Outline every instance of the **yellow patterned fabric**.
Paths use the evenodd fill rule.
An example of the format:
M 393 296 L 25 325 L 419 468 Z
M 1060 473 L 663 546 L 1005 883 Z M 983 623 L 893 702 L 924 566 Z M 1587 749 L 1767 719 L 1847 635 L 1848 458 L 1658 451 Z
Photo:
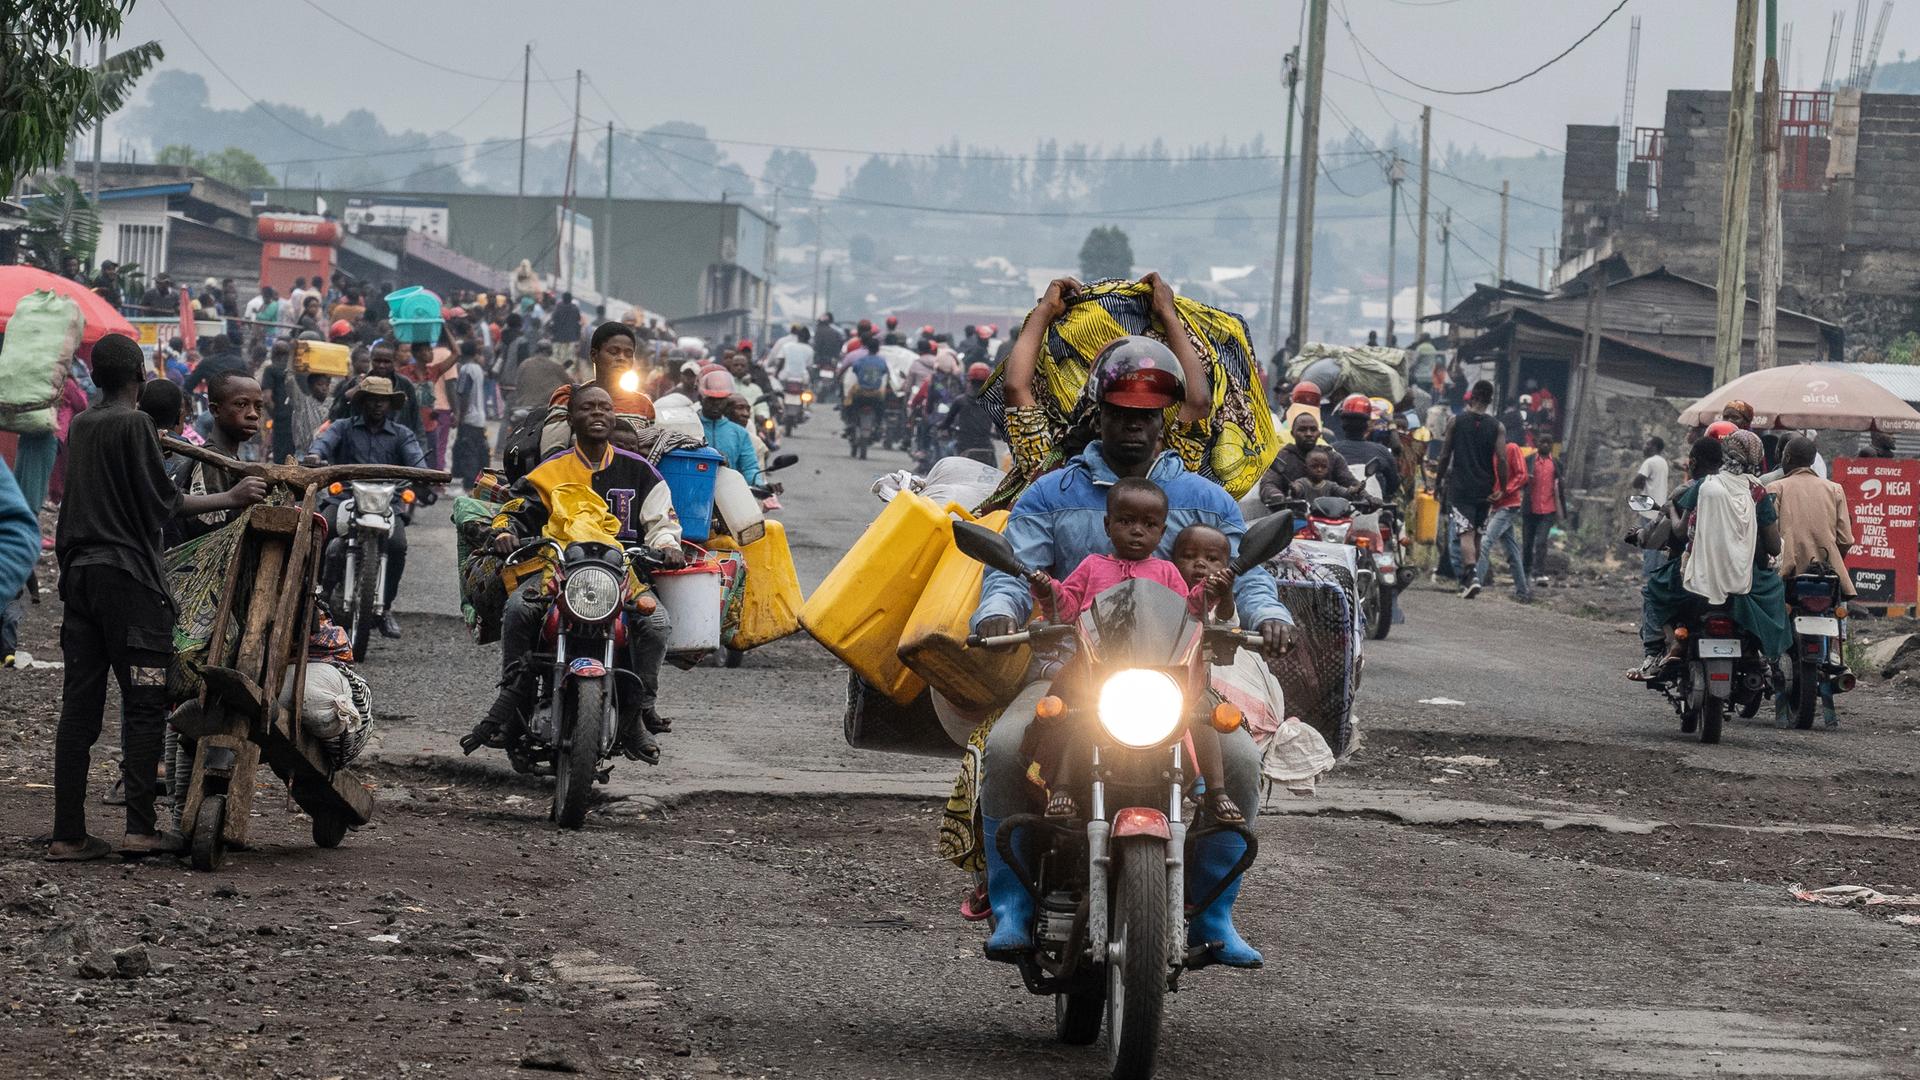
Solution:
M 1167 332 L 1151 315 L 1151 287 L 1132 281 L 1110 280 L 1089 284 L 1047 332 L 1035 374 L 1035 395 L 1040 419 L 1005 404 L 1004 364 L 994 373 L 982 396 L 1015 437 L 1015 474 L 1007 488 L 1022 488 L 1038 474 L 1058 465 L 1090 438 L 1095 403 L 1087 389 L 1089 367 L 1107 345 L 1120 337 L 1137 334 L 1165 341 Z M 1178 405 L 1167 410 L 1166 446 L 1178 452 L 1189 469 L 1221 484 L 1237 498 L 1255 487 L 1280 445 L 1244 320 L 1240 316 L 1178 296 L 1174 301 L 1191 341 L 1208 369 L 1213 403 L 1209 418 L 1189 425 L 1177 422 Z M 1021 449 L 1043 443 L 1049 448 L 1035 460 Z M 1004 490 L 995 494 L 1009 503 L 1018 490 Z
M 964 757 L 961 771 L 956 778 L 953 791 L 945 807 L 939 829 L 938 853 L 940 857 L 965 870 L 978 872 L 985 869 L 975 795 L 978 786 L 977 763 L 984 753 L 987 738 L 997 715 L 978 725 L 968 739 L 969 752 Z

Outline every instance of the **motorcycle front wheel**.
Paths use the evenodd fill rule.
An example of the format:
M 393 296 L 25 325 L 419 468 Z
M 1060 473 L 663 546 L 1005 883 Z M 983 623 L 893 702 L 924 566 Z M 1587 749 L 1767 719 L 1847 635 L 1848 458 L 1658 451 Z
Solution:
M 1373 588 L 1373 602 L 1371 608 L 1368 635 L 1373 640 L 1384 640 L 1391 632 L 1393 608 L 1393 591 L 1376 576 Z
M 583 824 L 588 799 L 598 763 L 602 728 L 607 710 L 607 684 L 602 678 L 576 678 L 569 681 L 563 692 L 565 714 L 561 718 L 562 730 L 567 733 L 567 746 L 556 755 L 556 783 L 552 813 L 553 820 L 562 828 L 577 829 Z
M 377 620 L 375 614 L 380 566 L 378 557 L 370 555 L 368 545 L 363 544 L 355 571 L 354 597 L 351 624 L 351 645 L 356 663 L 365 663 L 368 658 L 371 640 Z
M 1119 867 L 1115 880 L 1108 959 L 1107 1011 L 1109 1034 L 1109 1075 L 1115 1080 L 1146 1080 L 1154 1075 L 1164 1002 L 1170 972 L 1169 959 L 1170 939 L 1165 841 L 1141 837 L 1116 845 Z

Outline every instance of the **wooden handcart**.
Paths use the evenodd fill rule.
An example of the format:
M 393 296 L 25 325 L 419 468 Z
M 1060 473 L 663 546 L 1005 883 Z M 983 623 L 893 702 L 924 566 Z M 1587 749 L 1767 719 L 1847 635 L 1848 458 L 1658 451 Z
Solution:
M 324 561 L 326 530 L 316 513 L 321 495 L 331 484 L 357 481 L 448 483 L 448 472 L 381 465 L 342 465 L 308 468 L 291 464 L 242 463 L 207 449 L 169 438 L 165 449 L 243 476 L 260 477 L 270 485 L 288 487 L 300 498 L 297 504 L 255 506 L 248 516 L 245 532 L 228 566 L 198 698 L 173 712 L 173 728 L 196 742 L 191 773 L 180 808 L 180 827 L 188 838 L 192 865 L 199 870 L 218 870 L 228 845 L 247 843 L 257 768 L 263 760 L 288 787 L 291 797 L 311 819 L 314 842 L 325 849 L 339 845 L 349 829 L 365 825 L 372 816 L 373 798 L 350 770 L 334 768 L 325 741 L 303 730 L 301 722 L 309 639 Z M 288 708 L 279 706 L 289 679 L 293 688 Z

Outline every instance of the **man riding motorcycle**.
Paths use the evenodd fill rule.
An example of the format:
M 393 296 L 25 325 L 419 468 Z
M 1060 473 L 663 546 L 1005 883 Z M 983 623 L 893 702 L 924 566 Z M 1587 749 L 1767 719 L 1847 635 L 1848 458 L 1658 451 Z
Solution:
M 1236 502 L 1222 487 L 1186 470 L 1177 454 L 1163 449 L 1163 411 L 1185 397 L 1180 363 L 1166 346 L 1144 337 L 1128 337 L 1109 346 L 1092 367 L 1099 397 L 1099 438 L 1060 470 L 1038 479 L 1014 505 L 1005 533 L 1023 563 L 1062 579 L 1091 554 L 1112 552 L 1103 525 L 1107 488 L 1123 476 L 1147 477 L 1166 491 L 1169 507 L 1164 537 L 1156 556 L 1167 558 L 1174 538 L 1187 524 L 1209 524 L 1227 535 L 1235 551 L 1245 526 Z M 995 836 L 1003 819 L 1023 811 L 1030 797 L 1023 743 L 1032 718 L 1009 712 L 997 720 L 986 743 L 980 798 L 985 836 Z M 991 840 L 984 845 L 995 928 L 986 945 L 989 957 L 1012 959 L 1031 949 L 1034 899 Z M 1256 570 L 1239 577 L 1233 589 L 1243 625 L 1258 631 L 1268 656 L 1282 655 L 1292 647 L 1293 623 L 1268 572 Z M 1231 966 L 1258 967 L 1263 957 L 1234 930 L 1230 912 L 1241 882 L 1237 878 L 1190 923 L 1189 945 L 1215 944 L 1214 959 Z M 987 570 L 972 627 L 981 638 L 1009 634 L 1030 615 L 1032 603 L 1028 583 L 996 570 Z M 1239 806 L 1259 806 L 1259 753 L 1243 728 L 1222 738 L 1226 775 L 1217 779 Z M 1245 850 L 1245 840 L 1235 833 L 1214 833 L 1197 842 L 1188 879 L 1195 895 L 1205 895 L 1230 873 Z
M 1364 394 L 1351 394 L 1342 401 L 1335 414 L 1341 435 L 1330 443 L 1331 449 L 1340 455 L 1356 482 L 1364 485 L 1368 466 L 1377 462 L 1381 466 L 1377 476 L 1381 489 L 1381 502 L 1393 503 L 1400 485 L 1398 463 L 1392 449 L 1367 437 L 1373 419 L 1372 404 Z
M 749 485 L 758 486 L 761 482 L 761 467 L 748 429 L 728 417 L 730 399 L 738 392 L 736 382 L 726 370 L 712 370 L 700 375 L 700 419 L 709 447 L 724 455 L 726 465 L 741 473 Z
M 494 520 L 494 550 L 504 556 L 543 530 L 552 514 L 551 493 L 562 484 L 586 484 L 603 499 L 620 524 L 619 539 L 656 549 L 660 562 L 671 569 L 685 566 L 680 529 L 668 488 L 657 470 L 644 457 L 611 445 L 617 419 L 612 398 L 601 386 L 576 387 L 567 404 L 573 444 L 549 457 L 515 485 L 514 494 Z M 482 746 L 505 747 L 505 732 L 533 706 L 532 674 L 524 660 L 533 651 L 551 600 L 543 592 L 545 574 L 533 574 L 509 595 L 501 617 L 502 675 L 499 694 L 485 717 L 460 744 L 467 754 Z M 620 694 L 620 743 L 630 759 L 658 763 L 658 746 L 651 732 L 665 729 L 654 707 L 671 624 L 666 608 L 658 606 L 649 614 L 632 613 L 627 616 L 628 661 L 642 688 L 638 695 Z
M 355 414 L 347 419 L 334 421 L 306 450 L 306 465 L 364 464 L 427 468 L 425 456 L 416 434 L 400 422 L 394 411 L 408 405 L 408 399 L 386 378 L 369 373 L 348 395 Z M 392 639 L 401 637 L 392 608 L 407 563 L 406 512 L 397 512 L 386 544 L 387 574 L 383 599 L 385 613 L 378 624 L 382 636 Z M 328 543 L 327 576 L 329 588 L 338 587 L 346 556 L 344 539 L 337 537 Z

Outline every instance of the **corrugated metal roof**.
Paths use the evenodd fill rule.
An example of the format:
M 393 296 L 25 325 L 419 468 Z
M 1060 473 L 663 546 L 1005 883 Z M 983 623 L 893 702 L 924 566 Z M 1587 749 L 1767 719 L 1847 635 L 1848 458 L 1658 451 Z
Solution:
M 1845 362 L 1822 364 L 1818 366 L 1838 369 L 1870 379 L 1907 402 L 1920 408 L 1920 365 L 1876 363 Z

